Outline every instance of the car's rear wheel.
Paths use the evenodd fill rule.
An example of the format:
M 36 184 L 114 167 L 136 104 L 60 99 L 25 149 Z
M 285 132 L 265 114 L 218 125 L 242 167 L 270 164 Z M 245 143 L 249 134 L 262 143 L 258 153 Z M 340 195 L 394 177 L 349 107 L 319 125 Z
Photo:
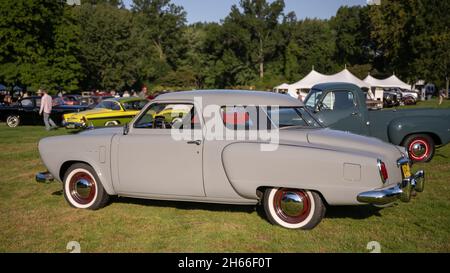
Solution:
M 404 142 L 404 146 L 408 151 L 410 157 L 412 161 L 417 162 L 427 162 L 431 161 L 434 155 L 435 151 L 435 144 L 433 139 L 429 135 L 421 134 L 412 135 L 407 138 Z
M 6 122 L 8 126 L 8 127 L 13 128 L 14 128 L 20 125 L 20 117 L 15 115 L 12 115 L 7 117 Z
M 109 196 L 103 187 L 96 173 L 92 167 L 86 164 L 79 163 L 73 165 L 67 170 L 63 180 L 64 192 L 65 200 L 73 207 L 81 209 L 85 209 L 96 210 L 106 206 L 109 200 Z
M 326 212 L 326 208 L 319 194 L 315 192 L 306 190 L 282 188 L 268 188 L 264 194 L 264 207 L 268 220 L 273 224 L 279 225 L 285 228 L 292 229 L 310 230 L 317 226 L 323 218 Z

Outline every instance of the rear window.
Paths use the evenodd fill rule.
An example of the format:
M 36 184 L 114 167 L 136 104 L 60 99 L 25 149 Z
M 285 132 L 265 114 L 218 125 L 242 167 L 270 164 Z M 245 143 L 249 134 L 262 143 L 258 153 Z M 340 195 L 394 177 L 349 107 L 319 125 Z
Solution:
M 222 107 L 221 112 L 224 125 L 229 129 L 234 130 L 269 130 L 272 128 L 282 128 L 295 126 L 308 127 L 312 127 L 317 128 L 322 126 L 313 118 L 305 108 L 301 107 L 263 107 L 249 106 L 245 107 L 241 106 L 234 106 L 232 107 Z

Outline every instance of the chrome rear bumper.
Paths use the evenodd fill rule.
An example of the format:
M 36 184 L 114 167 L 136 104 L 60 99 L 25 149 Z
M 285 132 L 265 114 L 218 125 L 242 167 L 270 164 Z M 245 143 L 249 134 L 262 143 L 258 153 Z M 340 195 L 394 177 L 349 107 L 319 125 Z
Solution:
M 384 205 L 392 203 L 400 199 L 403 202 L 409 202 L 411 198 L 413 191 L 418 192 L 423 192 L 425 184 L 425 172 L 421 170 L 411 177 L 402 181 L 395 186 L 391 186 L 386 188 L 360 193 L 357 197 L 358 202 L 376 205 Z

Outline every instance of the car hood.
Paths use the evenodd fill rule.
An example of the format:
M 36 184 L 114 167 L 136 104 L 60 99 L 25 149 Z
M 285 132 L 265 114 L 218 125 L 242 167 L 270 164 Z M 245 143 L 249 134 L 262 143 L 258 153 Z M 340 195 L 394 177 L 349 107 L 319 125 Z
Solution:
M 86 117 L 98 115 L 104 114 L 112 112 L 113 111 L 109 109 L 99 108 L 95 108 L 95 109 L 83 111 L 78 113 L 68 114 L 67 117 L 72 118 L 78 117 L 81 118 L 82 116 Z
M 88 130 L 83 131 L 79 133 L 77 134 L 79 135 L 108 135 L 110 136 L 118 134 L 123 134 L 123 127 L 105 127 L 107 128 L 103 128 Z
M 375 154 L 395 160 L 399 159 L 402 155 L 403 151 L 398 147 L 380 140 L 376 138 L 358 135 L 352 133 L 324 128 L 326 129 L 301 129 L 293 127 L 293 128 L 284 129 L 280 130 L 280 141 L 295 144 L 295 142 L 301 143 L 305 143 L 322 148 L 337 150 L 349 150 Z

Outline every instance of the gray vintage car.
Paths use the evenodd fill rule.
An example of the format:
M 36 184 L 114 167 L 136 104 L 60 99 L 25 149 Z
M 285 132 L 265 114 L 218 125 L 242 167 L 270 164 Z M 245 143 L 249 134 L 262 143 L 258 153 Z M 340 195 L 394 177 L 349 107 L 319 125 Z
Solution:
M 384 206 L 400 200 L 406 202 L 410 201 L 412 193 L 423 191 L 425 176 L 423 170 L 415 174 L 410 174 L 410 161 L 405 149 L 373 138 L 322 128 L 301 102 L 288 96 L 264 92 L 211 90 L 183 92 L 162 95 L 150 103 L 125 127 L 90 130 L 74 135 L 51 137 L 41 140 L 39 144 L 40 155 L 49 172 L 37 174 L 36 179 L 41 182 L 52 177 L 62 182 L 65 198 L 71 206 L 81 209 L 99 209 L 107 204 L 110 196 L 119 196 L 149 199 L 234 204 L 263 205 L 269 222 L 291 229 L 313 229 L 325 215 L 326 205 L 353 205 L 370 204 Z

